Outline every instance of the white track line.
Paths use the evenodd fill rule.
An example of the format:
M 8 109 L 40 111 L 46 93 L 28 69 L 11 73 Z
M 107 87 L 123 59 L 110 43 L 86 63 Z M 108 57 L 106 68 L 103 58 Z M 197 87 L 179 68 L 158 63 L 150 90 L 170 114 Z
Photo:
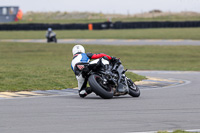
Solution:
M 145 132 L 126 132 L 126 133 L 158 133 L 159 131 L 145 131 Z M 200 132 L 200 129 L 189 129 L 189 130 L 183 130 L 183 131 L 187 131 L 187 132 Z M 173 131 L 176 131 L 176 130 L 163 130 L 163 131 L 167 131 L 167 132 L 172 133 Z M 160 131 L 162 131 L 160 130 Z

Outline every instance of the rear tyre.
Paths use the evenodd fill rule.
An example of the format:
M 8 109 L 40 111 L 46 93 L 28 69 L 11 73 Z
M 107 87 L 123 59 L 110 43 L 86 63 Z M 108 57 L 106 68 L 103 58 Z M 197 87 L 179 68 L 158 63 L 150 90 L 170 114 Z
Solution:
M 102 77 L 98 75 L 94 74 L 95 75 L 91 75 L 88 80 L 91 88 L 93 89 L 91 90 L 102 98 L 105 99 L 109 99 L 113 97 L 114 93 L 114 92 L 111 86 L 107 85 L 104 85 L 103 82 Z
M 140 95 L 140 91 L 137 85 L 135 85 L 135 83 L 130 79 L 127 80 L 127 81 L 129 89 L 129 95 L 131 95 L 133 97 L 139 97 Z

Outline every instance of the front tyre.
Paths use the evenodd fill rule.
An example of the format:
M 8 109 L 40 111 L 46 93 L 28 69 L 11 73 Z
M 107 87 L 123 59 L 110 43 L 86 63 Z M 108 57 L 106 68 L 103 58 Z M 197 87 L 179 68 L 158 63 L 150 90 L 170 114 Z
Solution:
M 53 39 L 53 42 L 57 43 L 57 38 L 55 36 Z
M 133 97 L 139 97 L 140 95 L 140 91 L 137 85 L 135 85 L 135 84 L 131 79 L 127 79 L 127 81 L 129 89 L 129 95 L 131 95 Z
M 48 39 L 47 37 L 47 43 L 51 42 L 50 41 L 49 37 Z
M 105 99 L 109 99 L 113 97 L 114 93 L 114 92 L 111 86 L 106 84 L 107 85 L 103 84 L 103 80 L 101 76 L 94 74 L 95 75 L 91 75 L 88 80 L 91 88 L 93 89 L 91 90 L 102 98 Z

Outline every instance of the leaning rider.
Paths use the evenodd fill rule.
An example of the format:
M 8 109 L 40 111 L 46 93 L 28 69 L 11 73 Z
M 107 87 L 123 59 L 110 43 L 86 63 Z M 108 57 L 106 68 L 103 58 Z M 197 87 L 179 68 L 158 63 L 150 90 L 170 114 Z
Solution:
M 102 57 L 109 60 L 114 60 L 117 58 L 113 57 L 112 57 L 103 53 L 96 54 L 90 53 L 85 53 L 85 50 L 83 46 L 81 45 L 75 45 L 72 50 L 73 56 L 72 62 L 71 63 L 71 67 L 74 72 L 78 82 L 79 96 L 83 98 L 92 92 L 91 88 L 89 87 L 87 87 L 87 79 L 83 77 L 82 73 L 76 66 L 77 63 L 89 63 L 90 59 L 95 59 L 102 58 Z
M 48 28 L 46 34 L 46 38 L 49 39 L 53 36 L 56 36 L 56 34 L 57 33 L 53 32 L 52 28 Z

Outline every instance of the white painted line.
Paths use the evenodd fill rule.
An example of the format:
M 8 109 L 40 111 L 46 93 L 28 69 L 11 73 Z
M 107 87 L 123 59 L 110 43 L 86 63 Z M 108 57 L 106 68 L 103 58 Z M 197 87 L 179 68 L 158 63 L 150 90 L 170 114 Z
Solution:
M 16 94 L 29 95 L 33 95 L 36 96 L 41 95 L 43 94 L 33 93 L 35 92 L 23 91 L 19 91 L 21 92 L 16 92 Z
M 172 88 L 186 85 L 191 83 L 191 81 L 186 80 L 182 80 L 184 83 L 174 85 L 170 86 L 160 87 L 155 88 L 151 88 L 147 89 L 149 88 L 145 89 L 140 89 L 143 90 L 154 90 L 161 89 Z M 179 79 L 175 79 L 169 78 L 173 80 L 177 80 Z M 179 80 L 181 80 L 180 78 Z
M 158 133 L 159 131 L 163 131 L 161 130 L 157 131 L 152 131 L 138 132 L 125 132 L 128 133 Z M 187 130 L 183 130 L 181 131 L 194 132 L 200 132 L 200 129 L 191 129 Z M 162 130 L 170 133 L 171 133 L 177 130 Z
M 200 129 L 192 129 L 188 130 L 184 130 L 186 131 L 191 132 L 200 132 Z

